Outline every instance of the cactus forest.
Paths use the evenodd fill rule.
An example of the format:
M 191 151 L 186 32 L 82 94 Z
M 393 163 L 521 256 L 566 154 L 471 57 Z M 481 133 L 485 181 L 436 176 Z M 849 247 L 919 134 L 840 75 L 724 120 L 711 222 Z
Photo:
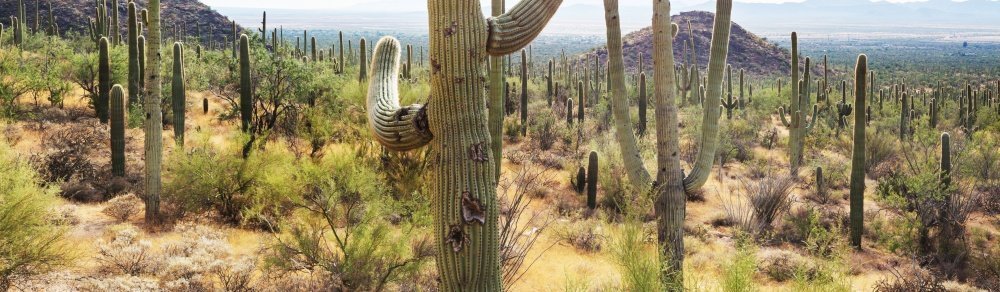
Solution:
M 672 0 L 396 0 L 302 1 L 291 8 L 276 1 L 190 0 L 5 0 L 0 5 L 0 283 L 2 291 L 1000 291 L 1000 23 L 995 18 L 1000 1 Z

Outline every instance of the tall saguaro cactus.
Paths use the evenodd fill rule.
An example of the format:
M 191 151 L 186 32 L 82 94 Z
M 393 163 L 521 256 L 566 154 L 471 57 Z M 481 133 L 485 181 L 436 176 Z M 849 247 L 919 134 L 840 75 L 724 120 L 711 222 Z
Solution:
M 173 68 L 171 98 L 173 114 L 174 137 L 177 144 L 182 148 L 184 143 L 185 121 L 186 90 L 184 68 L 184 56 L 183 47 L 180 42 L 176 42 L 173 47 Z
M 109 94 L 112 86 L 111 81 L 111 75 L 109 49 L 109 41 L 106 37 L 99 40 L 98 88 L 99 92 L 96 100 L 94 100 L 94 104 L 97 117 L 101 123 L 107 123 L 108 119 L 108 108 Z
M 114 85 L 110 93 L 110 126 L 111 148 L 111 157 L 112 175 L 118 177 L 122 177 L 126 175 L 125 160 L 125 138 L 126 116 L 126 101 L 122 86 L 118 85 Z
M 366 62 L 367 56 L 366 46 L 366 42 L 365 38 L 361 38 L 359 42 L 359 83 L 367 80 L 368 76 L 368 71 L 367 73 L 368 65 Z
M 249 37 L 245 34 L 241 34 L 239 41 L 239 57 L 240 87 L 239 91 L 240 95 L 240 106 L 241 128 L 244 133 L 249 133 L 250 131 L 252 114 L 253 100 L 251 84 L 250 68 Z
M 139 102 L 140 80 L 139 64 L 138 37 L 137 39 L 139 33 L 138 28 L 136 9 L 136 4 L 133 2 L 128 2 L 127 7 L 127 43 L 129 56 L 128 67 L 129 72 L 128 77 L 128 86 L 129 98 L 128 100 L 130 104 L 136 104 Z
M 587 194 L 587 205 L 589 209 L 595 209 L 597 205 L 597 185 L 599 170 L 599 162 L 598 153 L 595 151 L 591 151 L 588 162 L 588 167 L 586 188 Z
M 489 106 L 488 120 L 491 139 L 491 147 L 493 155 L 492 159 L 496 161 L 502 161 L 502 154 L 503 140 L 502 136 L 504 119 L 505 115 L 504 103 L 508 89 L 505 85 L 503 68 L 504 56 L 489 56 L 488 94 Z M 503 14 L 505 9 L 505 0 L 492 0 L 491 7 L 491 16 L 497 17 Z M 500 176 L 500 167 L 495 168 L 495 176 L 498 180 Z M 421 47 L 421 61 L 423 60 Z M 551 62 L 550 64 L 550 75 L 551 73 Z
M 501 291 L 501 283 L 498 238 L 497 181 L 496 172 L 500 162 L 493 156 L 486 108 L 484 67 L 487 56 L 502 56 L 520 50 L 538 35 L 563 1 L 559 0 L 533 0 L 521 1 L 507 13 L 484 21 L 479 0 L 428 0 L 430 43 L 430 70 L 431 98 L 426 106 L 414 105 L 403 107 L 399 105 L 398 78 L 401 49 L 398 40 L 389 37 L 383 38 L 376 47 L 367 101 L 370 126 L 376 139 L 389 150 L 404 151 L 429 145 L 432 152 L 437 154 L 430 164 L 431 174 L 430 183 L 434 238 L 436 242 L 436 261 L 443 291 Z
M 667 265 L 662 269 L 664 282 L 680 284 L 683 280 L 681 273 L 684 256 L 683 235 L 683 223 L 685 216 L 686 192 L 697 190 L 707 181 L 718 144 L 718 126 L 723 78 L 730 40 L 732 0 L 718 0 L 712 40 L 702 120 L 702 134 L 699 154 L 690 175 L 684 177 L 680 164 L 679 152 L 678 115 L 675 103 L 676 91 L 674 70 L 675 66 L 669 1 L 654 1 L 653 33 L 654 95 L 656 105 L 657 165 L 656 186 L 645 167 L 633 133 L 630 129 L 628 103 L 626 98 L 620 20 L 617 0 L 604 0 L 606 16 L 611 98 L 617 137 L 630 182 L 639 190 L 655 190 L 657 194 L 654 206 L 658 219 L 658 240 Z
M 146 205 L 145 218 L 147 222 L 159 222 L 159 212 L 160 196 L 162 184 L 161 179 L 162 145 L 162 126 L 161 97 L 162 85 L 160 71 L 161 62 L 160 0 L 151 0 L 147 3 L 148 17 L 148 47 L 151 52 L 145 72 L 145 86 L 146 94 L 144 94 L 145 127 L 145 197 Z
M 796 174 L 803 159 L 803 142 L 804 138 L 812 129 L 815 123 L 818 111 L 817 105 L 812 105 L 812 115 L 810 120 L 807 110 L 810 106 L 809 95 L 809 58 L 806 57 L 804 79 L 799 79 L 799 64 L 797 40 L 797 33 L 793 31 L 791 35 L 792 49 L 791 78 L 792 82 L 791 84 L 790 108 L 779 107 L 779 112 L 782 122 L 789 130 L 789 153 L 790 169 L 792 174 Z M 787 118 L 788 114 L 792 117 Z
M 522 48 L 520 62 L 521 67 L 520 80 L 521 87 L 520 96 L 520 109 L 521 133 L 523 137 L 527 135 L 528 102 L 528 95 L 527 91 L 528 87 L 527 68 L 527 62 L 526 51 Z
M 866 163 L 866 153 L 865 149 L 866 139 L 866 117 L 862 114 L 856 114 L 855 117 L 853 151 L 851 165 L 850 188 L 850 237 L 851 245 L 860 250 L 863 231 L 865 176 L 864 167 Z M 855 73 L 855 107 L 860 108 L 866 108 L 866 88 L 867 56 L 863 54 L 858 57 Z

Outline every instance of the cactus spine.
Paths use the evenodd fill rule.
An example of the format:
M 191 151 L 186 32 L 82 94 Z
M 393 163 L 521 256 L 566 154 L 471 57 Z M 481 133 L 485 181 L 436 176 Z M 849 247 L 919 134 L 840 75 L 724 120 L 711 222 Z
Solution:
M 185 118 L 186 90 L 184 68 L 184 56 L 183 47 L 180 42 L 176 42 L 173 47 L 173 66 L 171 98 L 173 114 L 174 137 L 178 146 L 183 147 L 184 143 Z
M 114 85 L 110 93 L 110 126 L 111 148 L 111 157 L 112 175 L 118 177 L 122 177 L 126 175 L 125 162 L 125 138 L 126 116 L 126 102 L 122 86 L 118 85 Z
M 430 163 L 431 177 L 430 187 L 433 233 L 436 243 L 436 258 L 442 291 L 501 291 L 501 276 L 498 249 L 498 221 L 496 169 L 500 162 L 493 159 L 488 123 L 484 82 L 480 82 L 487 56 L 503 56 L 524 48 L 539 33 L 560 5 L 560 0 L 521 1 L 507 13 L 484 21 L 478 0 L 428 0 L 430 47 L 430 69 L 431 98 L 426 105 L 399 106 L 398 79 L 401 49 L 398 41 L 389 37 L 380 40 L 372 60 L 372 76 L 367 97 L 368 121 L 375 138 L 389 150 L 404 151 L 429 145 L 432 152 L 438 154 L 437 163 Z
M 145 72 L 146 91 L 145 98 L 145 168 L 146 172 L 145 183 L 146 207 L 145 218 L 147 222 L 154 223 L 159 222 L 159 208 L 161 187 L 162 137 L 162 114 L 160 105 L 162 85 L 160 75 L 161 55 L 159 51 L 161 46 L 160 15 L 160 0 L 149 0 L 148 5 L 148 18 L 149 46 L 152 51 L 148 68 Z
M 99 40 L 99 54 L 98 77 L 98 87 L 99 93 L 97 98 L 95 101 L 95 109 L 97 116 L 101 123 L 107 123 L 108 119 L 108 108 L 109 94 L 112 86 L 111 81 L 110 59 L 109 52 L 109 41 L 106 37 Z
M 599 164 L 598 155 L 596 151 L 591 151 L 589 156 L 588 167 L 588 173 L 586 189 L 587 189 L 587 204 L 588 208 L 592 210 L 596 208 L 597 189 L 597 185 L 599 170 Z
M 251 84 L 250 67 L 249 40 L 248 36 L 244 34 L 240 36 L 239 43 L 239 58 L 240 80 L 240 104 L 241 128 L 244 133 L 251 133 L 251 123 L 253 107 L 253 100 Z
M 863 232 L 864 201 L 865 183 L 865 174 L 864 167 L 866 163 L 866 153 L 865 149 L 866 135 L 866 125 L 864 115 L 859 114 L 855 116 L 853 149 L 851 166 L 850 187 L 850 237 L 851 243 L 855 248 L 860 249 Z M 867 59 L 866 55 L 862 54 L 858 58 L 855 70 L 855 107 L 862 108 L 866 108 L 866 87 Z

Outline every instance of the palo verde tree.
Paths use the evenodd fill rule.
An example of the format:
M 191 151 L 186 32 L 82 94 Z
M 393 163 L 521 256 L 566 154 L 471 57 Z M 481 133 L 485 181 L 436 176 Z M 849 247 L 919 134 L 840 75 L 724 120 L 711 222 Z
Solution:
M 400 45 L 395 38 L 385 37 L 377 44 L 371 63 L 371 75 L 367 100 L 368 120 L 375 137 L 386 148 L 397 151 L 406 151 L 429 145 L 435 156 L 431 161 L 431 202 L 437 266 L 443 291 L 501 291 L 501 280 L 498 239 L 497 170 L 500 164 L 493 152 L 486 107 L 484 67 L 488 56 L 499 56 L 518 51 L 529 44 L 542 30 L 561 4 L 562 0 L 536 0 L 522 1 L 508 12 L 485 20 L 478 0 L 428 0 L 429 16 L 431 98 L 426 105 L 400 106 L 398 89 Z M 452 52 L 468 52 L 459 55 Z
M 620 21 L 618 10 L 618 0 L 604 0 L 607 28 L 611 98 L 617 137 L 629 179 L 635 188 L 656 191 L 655 210 L 658 221 L 658 240 L 667 265 L 662 269 L 664 282 L 672 286 L 679 286 L 683 283 L 682 270 L 684 253 L 683 238 L 683 223 L 685 216 L 686 192 L 697 190 L 707 181 L 718 145 L 718 122 L 721 112 L 720 108 L 723 76 L 725 69 L 730 37 L 732 0 L 717 0 L 715 19 L 703 111 L 701 146 L 694 167 L 686 178 L 680 165 L 678 122 L 678 115 L 675 99 L 677 95 L 673 41 L 677 28 L 670 20 L 670 1 L 654 1 L 653 35 L 654 45 L 654 98 L 656 106 L 657 173 L 655 186 L 644 165 L 631 126 L 625 84 Z

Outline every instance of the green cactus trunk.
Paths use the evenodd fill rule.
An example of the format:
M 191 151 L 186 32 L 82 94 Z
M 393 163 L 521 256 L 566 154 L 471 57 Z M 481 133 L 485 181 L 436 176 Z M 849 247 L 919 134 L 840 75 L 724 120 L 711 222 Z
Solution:
M 161 59 L 160 49 L 161 45 L 160 16 L 160 0 L 149 0 L 148 5 L 148 18 L 149 46 L 152 51 L 150 55 L 149 70 L 145 70 L 146 78 L 145 93 L 145 122 L 145 199 L 146 203 L 145 220 L 150 223 L 159 223 L 159 214 L 160 196 L 162 184 L 161 179 L 162 145 L 162 128 L 161 95 L 162 87 L 160 71 Z
M 98 88 L 99 92 L 97 98 L 94 103 L 96 114 L 100 122 L 104 124 L 108 122 L 108 108 L 109 94 L 112 86 L 111 81 L 111 75 L 109 49 L 109 41 L 106 37 L 99 40 L 99 53 L 98 76 Z
M 491 141 L 492 159 L 495 161 L 502 161 L 503 137 L 503 132 L 504 118 L 506 115 L 505 102 L 509 96 L 509 89 L 504 80 L 503 66 L 504 60 L 504 56 L 489 56 L 489 79 L 488 92 L 489 108 L 488 119 Z M 491 15 L 495 17 L 502 15 L 504 12 L 503 0 L 492 0 L 491 7 Z M 500 167 L 495 167 L 495 179 L 499 180 L 500 174 Z M 423 58 L 423 51 L 421 47 L 421 63 Z
M 820 196 L 821 197 L 825 197 L 824 180 L 823 171 L 822 167 L 817 167 L 815 171 L 816 190 L 816 194 Z
M 522 49 L 521 52 L 521 65 L 520 82 L 521 86 L 520 99 L 520 114 L 521 128 L 522 136 L 527 136 L 527 129 L 528 125 L 527 121 L 528 115 L 528 89 L 527 72 L 526 55 L 526 51 Z
M 124 96 L 123 88 L 119 85 L 114 85 L 110 93 L 110 117 L 111 159 L 112 175 L 116 177 L 124 177 L 126 173 L 125 162 L 125 149 L 126 144 L 125 140 L 126 114 L 126 100 Z
M 852 246 L 858 249 L 862 247 L 861 243 L 864 225 L 864 207 L 865 175 L 866 153 L 865 149 L 866 135 L 866 128 L 865 117 L 860 114 L 855 116 L 853 151 L 851 165 L 850 188 L 850 239 Z M 855 107 L 862 108 L 866 108 L 866 89 L 867 57 L 863 54 L 858 57 L 855 73 Z
M 430 187 L 434 237 L 437 243 L 436 259 L 442 291 L 501 291 L 501 277 L 500 273 L 496 170 L 500 162 L 493 159 L 486 107 L 484 73 L 486 57 L 507 55 L 524 47 L 542 30 L 562 1 L 556 0 L 522 1 L 507 14 L 484 21 L 478 0 L 428 0 L 430 43 L 430 67 L 431 99 L 426 107 L 419 105 L 399 107 L 398 78 L 401 47 L 396 39 L 386 37 L 379 42 L 372 62 L 373 78 L 369 85 L 368 105 L 369 123 L 376 139 L 389 150 L 402 151 L 418 148 L 428 144 L 437 155 L 430 163 Z
M 241 128 L 244 133 L 251 133 L 251 121 L 253 113 L 253 101 L 250 66 L 249 39 L 247 35 L 243 33 L 239 40 L 239 57 L 240 87 L 239 91 L 240 95 L 240 106 Z
M 368 80 L 368 76 L 367 69 L 368 65 L 366 61 L 367 60 L 366 53 L 367 55 L 366 45 L 366 41 L 363 37 L 359 42 L 359 83 Z
M 645 73 L 640 73 L 639 80 L 639 86 L 638 93 L 639 91 L 638 101 L 638 116 L 639 122 L 636 130 L 638 136 L 644 136 L 646 130 L 647 124 L 647 108 L 646 85 L 646 77 Z
M 184 53 L 182 44 L 178 42 L 173 45 L 173 66 L 171 98 L 173 115 L 174 136 L 176 144 L 182 148 L 184 144 L 185 122 L 186 90 L 184 68 Z
M 338 73 L 341 74 L 344 72 L 345 58 L 344 54 L 344 50 L 343 31 L 338 32 L 338 40 L 339 52 L 338 57 L 339 61 L 338 68 Z
M 128 82 L 129 104 L 139 104 L 140 88 L 140 83 L 138 40 L 138 30 L 137 23 L 136 6 L 134 2 L 129 2 L 127 9 L 127 31 L 128 35 L 127 40 L 129 59 L 128 68 L 129 72 L 128 77 Z
M 120 21 L 119 14 L 119 4 L 118 0 L 112 0 L 113 10 L 111 28 L 112 38 L 110 39 L 115 47 L 122 43 L 121 42 Z M 37 18 L 35 22 L 37 23 Z M 36 28 L 37 31 L 37 24 Z
M 317 56 L 317 46 L 316 39 L 315 37 L 311 37 L 310 42 L 311 53 L 312 57 L 311 61 L 313 62 L 317 62 L 321 59 Z
M 579 97 L 577 115 L 577 119 L 580 125 L 582 126 L 584 122 L 585 104 L 587 99 L 585 87 L 583 81 L 580 81 L 579 87 L 580 87 Z
M 574 109 L 573 105 L 573 101 L 572 97 L 567 99 L 566 108 L 566 114 L 565 116 L 566 122 L 568 126 L 572 126 L 574 121 L 573 109 Z
M 582 166 L 577 169 L 579 170 L 578 171 L 576 177 L 576 183 L 575 187 L 578 194 L 583 194 L 585 190 L 587 183 L 586 169 Z
M 554 60 L 550 60 L 548 64 L 548 74 L 546 77 L 547 99 L 549 106 L 551 106 L 553 99 L 553 82 L 552 77 L 554 66 Z
M 599 160 L 598 155 L 596 151 L 592 151 L 589 156 L 588 164 L 587 179 L 586 189 L 587 193 L 587 207 L 592 210 L 597 207 L 597 186 L 599 171 Z
M 146 65 L 146 56 L 147 52 L 145 46 L 146 48 L 146 41 L 144 36 L 140 35 L 137 39 L 137 45 L 139 76 L 139 82 L 138 84 L 140 96 L 139 99 L 142 104 L 144 104 L 144 100 L 141 95 L 145 93 L 146 79 L 145 71 Z
M 909 124 L 910 118 L 910 109 L 908 94 L 904 92 L 901 97 L 900 119 L 899 128 L 899 137 L 900 141 L 904 141 L 910 133 L 910 128 Z

